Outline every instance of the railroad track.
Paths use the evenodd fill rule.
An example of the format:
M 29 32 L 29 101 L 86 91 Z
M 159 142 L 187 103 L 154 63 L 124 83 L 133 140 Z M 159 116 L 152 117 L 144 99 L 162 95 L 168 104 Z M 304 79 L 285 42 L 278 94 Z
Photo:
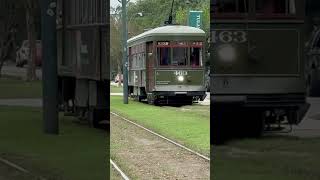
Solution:
M 111 158 L 110 161 L 111 164 L 121 176 L 124 180 L 131 180 L 129 178 L 118 166 Z
M 210 158 L 185 146 L 168 138 L 153 131 L 145 127 L 134 122 L 129 120 L 130 119 L 125 118 L 118 114 L 113 112 L 111 112 L 109 113 L 123 120 L 140 128 L 160 138 L 177 146 L 197 156 L 207 161 L 210 161 Z

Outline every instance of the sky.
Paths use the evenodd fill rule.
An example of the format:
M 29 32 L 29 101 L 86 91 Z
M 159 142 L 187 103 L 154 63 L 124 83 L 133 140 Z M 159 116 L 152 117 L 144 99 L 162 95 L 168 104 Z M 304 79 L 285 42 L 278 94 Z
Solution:
M 119 1 L 117 0 L 110 0 L 110 6 L 113 7 L 117 7 L 115 6 L 120 5 Z
M 115 7 L 119 5 L 121 5 L 118 0 L 110 0 L 110 5 L 111 7 Z M 137 0 L 130 0 L 130 2 L 134 2 Z

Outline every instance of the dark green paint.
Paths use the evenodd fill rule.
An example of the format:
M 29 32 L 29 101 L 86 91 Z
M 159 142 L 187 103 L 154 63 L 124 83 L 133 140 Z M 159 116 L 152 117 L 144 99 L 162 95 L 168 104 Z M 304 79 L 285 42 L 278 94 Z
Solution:
M 156 70 L 155 73 L 156 85 L 203 85 L 204 83 L 204 70 L 194 70 L 182 69 L 178 69 L 176 70 Z M 187 75 L 183 75 L 184 79 L 184 81 L 182 82 L 178 81 L 178 76 L 180 75 L 176 75 L 176 71 L 181 72 L 181 71 L 186 72 L 187 72 Z
M 242 31 L 247 33 L 247 41 L 242 43 L 231 43 L 236 50 L 236 59 L 230 63 L 225 63 L 218 57 L 217 52 L 220 46 L 226 43 L 218 42 L 213 47 L 213 57 L 215 70 L 214 72 L 218 74 L 243 74 L 266 75 L 274 74 L 283 75 L 299 75 L 300 72 L 299 63 L 302 57 L 300 57 L 300 32 L 296 29 L 250 29 L 247 31 L 240 29 Z M 224 30 L 217 30 L 216 33 L 219 34 L 224 31 L 235 32 L 239 30 L 231 30 L 226 29 Z

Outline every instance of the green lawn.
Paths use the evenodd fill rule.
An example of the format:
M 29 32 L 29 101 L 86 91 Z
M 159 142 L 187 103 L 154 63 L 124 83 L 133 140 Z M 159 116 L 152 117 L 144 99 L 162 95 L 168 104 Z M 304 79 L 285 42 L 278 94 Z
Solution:
M 111 96 L 111 111 L 121 114 L 129 119 L 139 123 L 167 137 L 175 140 L 193 149 L 201 152 L 209 156 L 210 148 L 210 120 L 209 107 L 196 105 L 194 106 L 188 106 L 179 108 L 169 107 L 161 107 L 149 105 L 133 101 L 130 101 L 128 105 L 124 105 L 122 102 L 122 97 Z
M 291 137 L 268 137 L 257 140 L 244 140 L 232 142 L 225 146 L 213 147 L 211 148 L 214 149 L 212 161 L 212 170 L 214 179 L 232 180 L 242 178 L 240 179 L 253 180 L 301 180 L 305 179 L 312 180 L 319 180 L 320 178 L 319 164 L 320 160 L 320 138 L 308 139 L 302 139 Z
M 32 172 L 33 174 L 42 176 L 48 179 L 71 180 L 86 180 L 90 179 L 99 180 L 103 180 L 107 179 L 107 174 L 109 158 L 108 134 L 104 131 L 90 128 L 86 125 L 80 125 L 73 122 L 74 118 L 64 118 L 60 117 L 60 135 L 45 135 L 42 130 L 42 114 L 40 109 L 34 108 L 24 108 L 0 107 L 0 157 L 10 160 Z M 2 174 L 7 172 L 0 172 Z
M 5 76 L 5 77 L 0 78 L 0 99 L 7 98 L 7 99 L 20 98 L 38 98 L 42 97 L 42 85 L 41 81 L 28 82 L 21 80 L 17 78 Z
M 122 93 L 123 91 L 123 87 L 121 86 L 122 87 L 112 86 L 111 84 L 110 88 L 110 92 L 113 93 Z

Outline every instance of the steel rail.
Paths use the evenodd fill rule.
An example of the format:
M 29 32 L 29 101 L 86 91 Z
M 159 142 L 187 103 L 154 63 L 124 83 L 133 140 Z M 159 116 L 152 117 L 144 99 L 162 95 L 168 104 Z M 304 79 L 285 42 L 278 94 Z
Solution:
M 134 125 L 147 131 L 154 135 L 163 139 L 179 147 L 192 153 L 193 154 L 194 154 L 208 161 L 210 161 L 210 158 L 195 151 L 189 148 L 174 141 L 153 131 L 148 129 L 148 128 L 143 127 L 143 126 L 138 124 L 123 117 L 113 112 L 110 112 L 110 114 L 111 114 Z
M 46 180 L 46 178 L 40 176 L 36 176 L 31 173 L 31 172 L 20 166 L 6 159 L 0 157 L 0 163 L 2 163 L 18 171 L 23 173 L 28 174 L 35 177 L 40 180 Z
M 110 162 L 112 166 L 116 169 L 124 180 L 130 180 L 126 174 L 118 167 L 112 159 L 110 159 Z

